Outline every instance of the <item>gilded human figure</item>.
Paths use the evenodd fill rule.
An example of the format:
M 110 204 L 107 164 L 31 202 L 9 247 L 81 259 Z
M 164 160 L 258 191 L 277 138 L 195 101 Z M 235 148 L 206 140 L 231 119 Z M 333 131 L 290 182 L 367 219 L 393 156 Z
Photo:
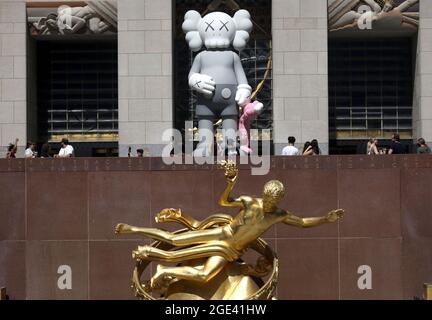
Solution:
M 277 222 L 301 228 L 308 228 L 336 221 L 343 216 L 344 211 L 340 209 L 334 210 L 321 217 L 301 218 L 287 210 L 277 207 L 284 195 L 284 187 L 281 181 L 273 180 L 266 183 L 263 189 L 262 198 L 255 198 L 245 195 L 234 198 L 230 197 L 238 177 L 238 170 L 234 162 L 223 162 L 221 166 L 224 169 L 227 185 L 218 202 L 221 206 L 238 208 L 239 212 L 235 217 L 223 214 L 212 216 L 201 222 L 192 218 L 178 209 L 165 209 L 156 215 L 156 222 L 176 221 L 188 226 L 189 231 L 176 234 L 161 229 L 136 227 L 121 223 L 116 226 L 115 233 L 126 234 L 137 234 L 181 248 L 173 251 L 162 250 L 151 246 L 139 246 L 133 253 L 133 258 L 138 261 L 145 260 L 168 262 L 185 262 L 195 259 L 205 259 L 205 263 L 199 268 L 186 265 L 171 267 L 158 265 L 155 273 L 150 282 L 151 287 L 155 289 L 165 286 L 171 281 L 180 279 L 197 281 L 203 283 L 207 282 L 213 278 L 230 263 L 237 261 L 256 240 Z

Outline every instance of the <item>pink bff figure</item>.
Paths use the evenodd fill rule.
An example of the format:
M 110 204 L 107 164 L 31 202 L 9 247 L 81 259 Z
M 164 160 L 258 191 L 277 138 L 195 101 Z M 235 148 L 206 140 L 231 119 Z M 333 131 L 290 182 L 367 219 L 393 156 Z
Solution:
M 245 154 L 250 154 L 254 151 L 250 147 L 250 128 L 252 121 L 256 119 L 258 115 L 262 112 L 263 104 L 257 101 L 253 101 L 255 102 L 250 102 L 245 105 L 243 109 L 243 112 L 240 118 L 239 123 L 240 145 L 240 154 L 244 153 Z

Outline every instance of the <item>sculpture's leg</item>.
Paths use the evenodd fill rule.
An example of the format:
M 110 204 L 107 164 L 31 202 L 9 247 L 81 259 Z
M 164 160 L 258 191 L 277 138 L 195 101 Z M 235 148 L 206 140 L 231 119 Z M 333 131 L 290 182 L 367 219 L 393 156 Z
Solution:
M 223 228 L 216 228 L 204 230 L 188 231 L 184 233 L 178 234 L 174 234 L 160 229 L 154 228 L 143 228 L 135 227 L 125 224 L 118 224 L 116 228 L 116 233 L 131 234 L 137 234 L 174 245 L 175 246 L 180 246 L 193 244 L 197 244 L 208 241 L 216 240 L 220 240 L 223 234 Z
M 210 117 L 200 118 L 198 126 L 199 128 L 199 143 L 197 147 L 194 152 L 194 156 L 199 157 L 210 157 L 213 153 L 213 143 L 214 139 L 213 126 L 213 119 L 209 118 Z
M 350 11 L 345 14 L 336 22 L 331 26 L 331 29 L 335 29 L 341 27 L 343 27 L 355 22 L 355 20 L 359 18 L 362 15 L 359 13 L 354 11 Z
M 189 260 L 202 258 L 206 258 L 214 256 L 220 256 L 230 261 L 234 260 L 237 257 L 229 247 L 216 243 L 206 243 L 187 248 L 173 251 L 169 251 L 163 250 L 150 246 L 138 246 L 138 248 L 132 252 L 132 257 L 136 260 L 154 260 L 166 262 L 182 262 L 186 260 Z
M 174 267 L 165 267 L 158 264 L 156 272 L 151 280 L 151 286 L 154 288 L 158 287 L 161 281 L 165 280 L 166 277 L 171 277 L 179 279 L 190 280 L 202 282 L 206 282 L 210 280 L 219 273 L 228 262 L 227 260 L 222 257 L 218 256 L 213 256 L 208 259 L 205 264 L 203 268 L 200 269 L 188 266 Z
M 395 9 L 397 9 L 401 12 L 403 12 L 407 10 L 411 7 L 418 3 L 420 1 L 418 0 L 406 0 Z
M 239 131 L 240 135 L 240 155 L 242 156 L 246 156 L 250 154 L 252 154 L 252 150 L 250 147 L 250 134 L 249 130 L 245 129 L 243 129 Z
M 235 116 L 231 116 L 229 117 L 224 117 L 222 124 L 222 126 L 224 134 L 224 149 L 228 148 L 228 155 L 237 155 L 236 147 L 237 145 L 237 117 Z
M 86 21 L 83 19 L 78 17 L 72 16 L 72 20 L 73 26 L 71 32 L 71 33 L 75 33 L 80 30 L 80 29 L 86 25 Z
M 110 26 L 103 21 L 100 21 L 99 24 L 99 29 L 98 33 L 102 33 L 108 30 Z
M 219 225 L 219 226 L 228 224 L 233 221 L 233 217 L 229 215 L 221 213 L 215 214 L 209 216 L 205 219 L 201 221 L 195 219 L 190 215 L 179 209 L 168 208 L 162 210 L 156 214 L 155 220 L 157 223 L 172 222 L 178 223 L 183 225 L 192 230 L 199 230 L 208 229 L 215 225 Z

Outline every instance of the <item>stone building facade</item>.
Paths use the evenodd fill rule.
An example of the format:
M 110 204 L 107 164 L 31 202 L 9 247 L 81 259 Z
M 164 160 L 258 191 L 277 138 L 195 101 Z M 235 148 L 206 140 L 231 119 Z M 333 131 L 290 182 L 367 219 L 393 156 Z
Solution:
M 159 155 L 165 143 L 162 139 L 162 131 L 173 127 L 173 76 L 173 2 L 169 0 L 118 0 L 118 143 L 120 156 L 126 156 L 129 148 L 135 149 L 139 147 L 148 148 L 151 155 Z M 328 62 L 327 0 L 272 0 L 273 90 L 273 138 L 275 154 L 280 154 L 282 147 L 286 145 L 288 136 L 295 136 L 299 145 L 314 138 L 318 138 L 323 153 L 327 154 L 329 149 Z M 27 66 L 27 53 L 26 2 L 22 0 L 0 0 L 0 142 L 1 156 L 5 153 L 8 144 L 18 138 L 21 155 L 27 139 L 31 139 L 31 120 L 28 116 L 29 100 L 26 88 L 30 76 Z M 432 80 L 432 72 L 428 60 L 432 59 L 432 2 L 421 1 L 419 38 L 417 50 L 417 60 L 413 108 L 413 140 L 421 136 L 432 143 L 432 112 L 428 106 L 432 99 L 429 86 Z

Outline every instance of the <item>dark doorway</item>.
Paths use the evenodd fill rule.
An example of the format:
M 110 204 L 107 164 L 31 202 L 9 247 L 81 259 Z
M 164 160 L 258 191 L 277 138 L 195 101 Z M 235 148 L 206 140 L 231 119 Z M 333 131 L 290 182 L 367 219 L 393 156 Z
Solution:
M 76 148 L 76 155 L 85 156 L 102 155 L 104 149 L 107 156 L 115 154 L 118 147 L 118 77 L 117 54 L 117 39 L 113 37 L 109 39 L 43 40 L 33 40 L 33 60 L 35 64 L 33 78 L 35 82 L 36 91 L 34 95 L 37 112 L 35 124 L 37 128 L 37 141 L 42 142 L 49 142 L 56 143 L 64 137 L 68 138 L 71 143 L 82 147 Z
M 371 38 L 363 39 L 329 39 L 329 110 L 330 154 L 351 153 L 363 149 L 364 140 L 373 137 L 380 139 L 389 140 L 393 133 L 399 133 L 402 138 L 408 140 L 412 138 L 412 110 L 414 81 L 413 72 L 413 67 L 415 60 L 412 53 L 416 41 L 412 38 L 389 38 L 378 39 Z

